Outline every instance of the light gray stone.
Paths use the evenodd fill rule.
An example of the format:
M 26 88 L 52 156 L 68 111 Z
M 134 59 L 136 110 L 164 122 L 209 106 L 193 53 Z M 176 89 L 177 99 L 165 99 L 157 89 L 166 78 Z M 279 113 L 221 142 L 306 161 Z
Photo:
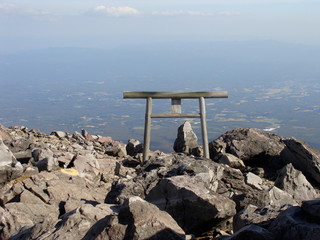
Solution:
M 316 198 L 317 194 L 314 188 L 313 187 L 307 180 L 301 171 L 295 169 L 292 164 L 289 164 L 283 168 L 275 182 L 275 186 L 291 194 L 296 201 L 310 200 Z
M 17 161 L 13 154 L 5 144 L 3 142 L 1 137 L 0 140 L 0 184 L 2 184 L 6 182 L 21 176 L 23 172 L 23 168 L 20 162 Z
M 68 136 L 66 132 L 60 131 L 54 131 L 49 135 L 53 135 L 61 139 L 64 138 L 66 138 Z
M 121 210 L 119 214 L 119 218 L 126 218 L 128 222 L 127 233 L 128 231 L 128 239 L 166 239 L 185 239 L 185 234 L 183 230 L 167 212 L 161 210 L 154 205 L 145 201 L 138 197 L 131 197 L 126 201 L 125 205 Z M 115 239 L 116 235 L 115 237 L 110 236 L 110 239 Z
M 268 190 L 268 191 L 270 198 L 270 203 L 268 203 L 272 206 L 278 206 L 278 207 L 282 206 L 286 204 L 290 204 L 293 205 L 297 204 L 297 201 L 293 199 L 292 195 L 280 189 L 275 186 L 274 186 Z
M 223 154 L 221 154 L 218 159 L 218 162 L 222 164 L 225 164 L 233 168 L 240 169 L 244 169 L 245 167 L 245 165 L 243 161 L 235 156 L 231 154 L 227 153 Z
M 247 184 L 256 189 L 261 190 L 263 189 L 261 187 L 262 183 L 262 179 L 258 176 L 250 172 L 246 174 L 245 180 L 246 184 Z
M 186 121 L 185 123 L 181 125 L 178 129 L 177 137 L 174 143 L 174 147 L 173 147 L 175 152 L 184 153 L 188 154 L 192 153 L 192 149 L 197 148 L 198 146 L 198 139 L 195 133 L 193 131 L 190 122 Z

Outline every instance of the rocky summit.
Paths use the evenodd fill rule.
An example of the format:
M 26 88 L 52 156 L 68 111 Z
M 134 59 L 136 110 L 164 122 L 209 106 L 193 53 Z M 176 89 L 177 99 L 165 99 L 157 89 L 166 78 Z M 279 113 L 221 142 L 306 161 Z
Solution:
M 320 207 L 319 190 L 320 168 L 320 152 L 303 141 L 292 138 L 288 139 L 256 129 L 248 128 L 238 128 L 225 133 L 209 144 L 211 159 L 203 158 L 201 148 L 197 145 L 195 136 L 188 122 L 179 128 L 175 148 L 177 152 L 168 154 L 159 151 L 151 152 L 149 159 L 142 163 L 142 145 L 138 140 L 130 139 L 127 144 L 114 140 L 108 136 L 91 135 L 86 129 L 72 134 L 60 131 L 55 131 L 48 135 L 37 130 L 19 126 L 6 128 L 0 124 L 0 239 L 51 239 L 116 240 L 169 239 L 272 240 L 320 240 Z M 198 151 L 191 151 L 195 147 Z

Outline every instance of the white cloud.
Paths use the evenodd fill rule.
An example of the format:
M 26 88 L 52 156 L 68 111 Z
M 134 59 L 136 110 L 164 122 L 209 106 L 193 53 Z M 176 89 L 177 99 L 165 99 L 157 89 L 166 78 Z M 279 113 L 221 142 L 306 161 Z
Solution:
M 4 11 L 8 13 L 22 15 L 27 15 L 38 16 L 43 15 L 47 15 L 51 14 L 47 11 L 45 10 L 38 10 L 30 8 L 20 8 L 13 4 L 3 3 L 2 5 L 0 2 L 0 10 Z
M 0 3 L 0 10 L 9 11 L 16 8 L 17 7 L 13 4 L 5 3 Z
M 133 16 L 141 14 L 137 9 L 130 7 L 126 6 L 120 7 L 107 7 L 105 6 L 101 5 L 94 8 L 95 13 L 96 12 L 103 13 L 109 16 L 114 16 L 118 17 L 123 16 Z
M 239 13 L 235 12 L 229 12 L 225 11 L 217 12 L 207 12 L 193 11 L 178 10 L 174 11 L 153 11 L 152 14 L 153 15 L 173 16 L 183 15 L 196 16 L 228 16 L 239 15 Z

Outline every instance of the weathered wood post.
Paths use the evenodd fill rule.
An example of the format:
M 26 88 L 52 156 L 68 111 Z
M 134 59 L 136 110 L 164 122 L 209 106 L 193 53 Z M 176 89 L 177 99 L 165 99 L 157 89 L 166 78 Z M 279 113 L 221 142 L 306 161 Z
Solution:
M 201 129 L 203 142 L 204 154 L 205 158 L 209 158 L 208 136 L 207 132 L 206 115 L 205 98 L 228 98 L 228 92 L 140 92 L 135 91 L 133 92 L 123 92 L 123 98 L 145 98 L 146 100 L 145 126 L 144 131 L 144 140 L 143 161 L 147 160 L 149 156 L 150 143 L 151 123 L 152 118 L 201 118 Z M 171 113 L 167 114 L 152 114 L 152 99 L 164 99 L 169 97 L 171 100 Z M 199 103 L 200 113 L 182 113 L 181 104 L 181 99 L 193 99 L 198 97 Z

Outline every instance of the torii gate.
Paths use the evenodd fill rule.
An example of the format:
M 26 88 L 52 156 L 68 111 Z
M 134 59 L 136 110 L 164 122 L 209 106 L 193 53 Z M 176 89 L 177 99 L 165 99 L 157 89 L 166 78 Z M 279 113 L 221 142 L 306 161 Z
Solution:
M 151 123 L 151 118 L 201 118 L 201 129 L 203 142 L 204 156 L 209 159 L 209 152 L 207 130 L 206 117 L 205 98 L 228 98 L 228 92 L 223 91 L 219 92 L 155 92 L 133 91 L 128 91 L 123 93 L 123 98 L 145 98 L 146 100 L 145 126 L 144 131 L 144 142 L 143 157 L 143 161 L 147 160 L 149 156 L 150 141 Z M 165 114 L 152 114 L 152 99 L 171 99 L 171 113 Z M 197 98 L 199 99 L 199 103 L 200 113 L 182 113 L 181 104 L 181 99 L 195 99 Z

